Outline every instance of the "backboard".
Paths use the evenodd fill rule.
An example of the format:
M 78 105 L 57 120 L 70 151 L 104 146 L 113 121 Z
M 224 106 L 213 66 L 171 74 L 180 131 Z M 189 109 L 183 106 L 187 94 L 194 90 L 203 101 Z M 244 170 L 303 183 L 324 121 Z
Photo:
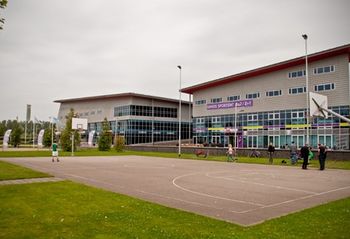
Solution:
M 81 118 L 72 118 L 72 129 L 85 130 L 87 130 L 87 119 Z
M 328 107 L 328 101 L 327 96 L 319 94 L 313 92 L 309 92 L 309 98 L 310 112 L 310 116 L 319 116 L 321 117 L 328 118 L 328 113 L 321 108 L 323 108 L 327 109 Z

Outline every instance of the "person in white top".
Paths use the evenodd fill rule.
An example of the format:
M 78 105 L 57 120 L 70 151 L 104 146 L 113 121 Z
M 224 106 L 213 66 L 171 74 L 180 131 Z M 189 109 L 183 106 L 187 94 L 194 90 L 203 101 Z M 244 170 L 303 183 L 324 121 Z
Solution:
M 234 150 L 231 144 L 229 144 L 227 152 L 227 161 L 230 162 L 234 161 L 235 152 L 235 148 Z

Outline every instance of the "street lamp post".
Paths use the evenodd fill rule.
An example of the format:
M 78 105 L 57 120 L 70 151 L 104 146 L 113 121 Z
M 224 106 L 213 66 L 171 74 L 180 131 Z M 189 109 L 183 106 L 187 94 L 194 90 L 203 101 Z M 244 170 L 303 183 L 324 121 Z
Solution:
M 192 120 L 191 109 L 191 94 L 189 94 L 189 120 L 188 129 L 189 137 L 188 135 L 189 140 L 189 144 L 193 143 L 192 142 L 191 135 L 191 124 Z
M 181 116 L 182 118 L 181 113 L 181 72 L 182 68 L 179 64 L 177 67 L 179 68 L 179 82 L 180 80 L 179 85 L 179 130 L 178 147 L 178 156 L 181 157 Z
M 234 131 L 234 138 L 235 142 L 234 143 L 234 150 L 236 150 L 237 144 L 237 102 L 235 102 L 235 116 Z
M 305 41 L 305 66 L 306 88 L 306 142 L 307 144 L 311 143 L 309 141 L 310 138 L 309 127 L 310 120 L 309 115 L 309 87 L 308 70 L 308 53 L 307 44 L 308 36 L 305 34 L 302 35 L 302 36 Z

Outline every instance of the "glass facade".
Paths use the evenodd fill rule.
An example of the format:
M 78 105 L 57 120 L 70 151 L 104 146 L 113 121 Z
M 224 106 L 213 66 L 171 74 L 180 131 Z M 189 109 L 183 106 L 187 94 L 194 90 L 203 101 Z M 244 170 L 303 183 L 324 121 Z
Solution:
M 173 118 L 177 118 L 177 108 L 159 107 L 153 107 L 154 111 L 153 116 L 152 114 L 152 106 L 132 105 L 128 105 L 124 106 L 114 107 L 114 116 L 131 116 L 129 115 L 138 116 L 147 116 L 152 117 L 150 116 L 158 117 Z
M 247 113 L 241 113 L 226 115 L 199 117 L 193 119 L 193 134 L 195 143 L 206 143 L 213 146 L 226 146 L 230 143 L 234 145 L 237 138 L 236 146 L 243 148 L 266 148 L 271 141 L 277 148 L 284 148 L 286 144 L 290 145 L 293 140 L 300 148 L 306 141 L 306 109 L 299 109 Z M 337 117 L 331 116 L 326 119 L 316 117 L 311 120 L 310 127 L 310 145 L 315 148 L 318 143 L 324 143 L 330 148 L 345 149 L 349 149 L 349 124 L 342 122 Z M 349 106 L 344 106 L 330 107 L 331 110 L 344 116 L 349 117 Z M 237 129 L 236 138 L 234 132 L 235 125 Z
M 114 107 L 114 117 L 123 116 L 142 116 L 149 117 L 146 119 L 132 119 L 132 118 L 120 120 L 110 121 L 110 126 L 114 135 L 118 134 L 119 135 L 124 136 L 126 144 L 133 144 L 148 143 L 164 141 L 173 141 L 178 139 L 179 135 L 178 136 L 179 125 L 177 119 L 177 108 L 162 107 L 156 106 L 127 105 L 123 106 Z M 192 131 L 190 122 L 181 122 L 181 139 L 189 139 Z M 88 123 L 89 132 L 95 130 L 98 136 L 102 129 L 102 122 L 96 123 Z M 169 121 L 164 120 L 164 118 L 169 118 Z

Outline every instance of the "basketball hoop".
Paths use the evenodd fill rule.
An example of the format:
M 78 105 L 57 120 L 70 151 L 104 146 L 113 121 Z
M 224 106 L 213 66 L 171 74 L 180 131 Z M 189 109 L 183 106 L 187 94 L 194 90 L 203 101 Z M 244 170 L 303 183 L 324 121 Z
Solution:
M 319 116 L 324 118 L 328 118 L 328 113 L 323 109 L 327 109 L 328 107 L 328 101 L 327 96 L 319 94 L 313 92 L 309 92 L 309 99 L 310 111 L 310 115 L 311 117 L 315 116 Z

